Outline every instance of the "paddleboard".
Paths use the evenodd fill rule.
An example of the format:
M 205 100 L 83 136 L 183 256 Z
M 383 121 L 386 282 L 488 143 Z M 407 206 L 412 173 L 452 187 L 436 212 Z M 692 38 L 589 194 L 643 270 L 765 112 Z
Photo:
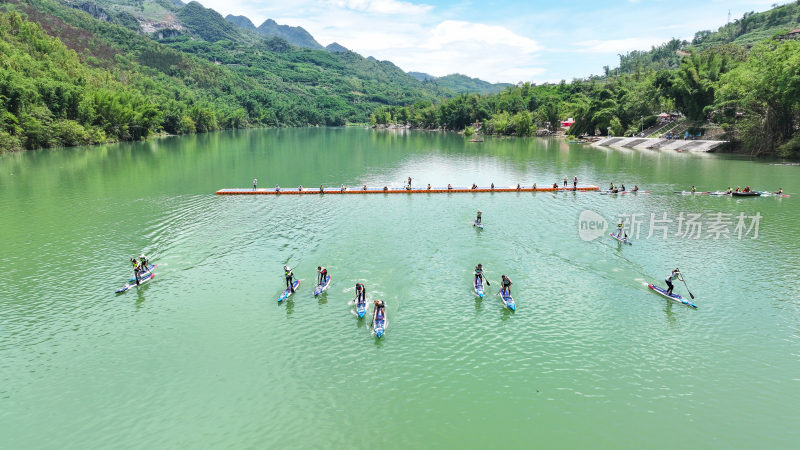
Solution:
M 287 288 L 280 296 L 278 299 L 279 303 L 287 299 L 292 295 L 292 291 L 291 290 Z M 295 280 L 293 284 L 293 287 L 295 291 L 296 291 L 300 284 L 300 280 Z
M 505 307 L 515 312 L 516 306 L 515 302 L 512 297 L 513 296 L 506 294 L 504 291 L 501 295 L 501 299 L 503 302 Z
M 619 242 L 624 244 L 631 245 L 632 245 L 632 242 L 629 241 L 625 238 L 620 238 L 613 233 L 610 233 L 610 236 Z
M 317 285 L 314 292 L 314 296 L 317 296 L 326 291 L 330 285 L 332 278 L 330 274 L 326 276 L 325 283 L 323 284 Z
M 485 292 L 482 279 L 478 279 L 477 282 L 474 282 L 474 288 L 475 294 L 481 298 L 483 298 L 485 294 Z
M 144 284 L 152 279 L 155 275 L 152 271 L 157 265 L 150 265 L 147 271 L 140 275 L 140 281 L 138 285 Z M 114 291 L 118 294 L 125 292 L 132 288 L 137 286 L 135 277 L 132 277 L 124 286 Z
M 363 318 L 365 315 L 367 311 L 367 305 L 366 298 L 363 302 L 359 301 L 357 301 L 356 308 L 356 312 L 359 318 Z
M 668 294 L 666 290 L 658 286 L 652 284 L 648 284 L 648 288 L 657 293 L 671 300 L 685 305 L 693 308 L 697 310 L 697 306 L 679 295 L 673 293 L 672 295 Z
M 385 332 L 387 322 L 386 315 L 386 309 L 384 306 L 384 318 L 380 320 L 373 318 L 373 329 L 375 334 L 377 338 L 381 338 Z

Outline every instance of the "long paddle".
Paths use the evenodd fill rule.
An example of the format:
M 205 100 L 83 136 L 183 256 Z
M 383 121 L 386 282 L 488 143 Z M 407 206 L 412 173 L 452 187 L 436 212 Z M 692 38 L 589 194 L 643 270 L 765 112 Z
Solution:
M 693 299 L 695 298 L 694 296 L 689 289 L 688 286 L 683 278 L 681 280 L 684 284 L 687 289 L 692 300 Z

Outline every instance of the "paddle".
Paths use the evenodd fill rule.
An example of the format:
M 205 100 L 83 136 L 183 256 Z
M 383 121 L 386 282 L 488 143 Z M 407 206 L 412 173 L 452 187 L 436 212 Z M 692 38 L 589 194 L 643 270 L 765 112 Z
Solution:
M 688 292 L 691 298 L 692 299 L 696 298 L 694 296 L 689 289 L 688 286 L 683 278 L 681 280 L 684 284 L 687 289 Z

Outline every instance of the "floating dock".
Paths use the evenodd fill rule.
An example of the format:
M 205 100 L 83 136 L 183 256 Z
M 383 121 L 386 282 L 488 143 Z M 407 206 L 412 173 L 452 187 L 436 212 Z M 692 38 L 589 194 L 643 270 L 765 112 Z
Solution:
M 570 192 L 577 191 L 582 192 L 599 190 L 599 186 L 589 185 L 580 185 L 576 188 L 532 187 L 479 187 L 474 189 L 466 187 L 443 188 L 439 187 L 433 188 L 372 188 L 355 187 L 335 188 L 305 188 L 301 190 L 297 188 L 267 188 L 260 188 L 256 189 L 248 188 L 227 188 L 216 191 L 216 195 L 291 195 L 348 194 L 422 194 L 445 193 L 475 193 L 498 192 Z

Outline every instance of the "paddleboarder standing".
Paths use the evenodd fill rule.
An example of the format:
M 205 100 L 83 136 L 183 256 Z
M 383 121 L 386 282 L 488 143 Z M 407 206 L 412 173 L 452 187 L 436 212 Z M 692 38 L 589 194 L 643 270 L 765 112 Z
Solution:
M 668 276 L 665 280 L 668 287 L 667 292 L 668 295 L 672 296 L 674 287 L 672 280 L 676 280 L 683 281 L 682 275 L 678 268 L 675 268 Z

